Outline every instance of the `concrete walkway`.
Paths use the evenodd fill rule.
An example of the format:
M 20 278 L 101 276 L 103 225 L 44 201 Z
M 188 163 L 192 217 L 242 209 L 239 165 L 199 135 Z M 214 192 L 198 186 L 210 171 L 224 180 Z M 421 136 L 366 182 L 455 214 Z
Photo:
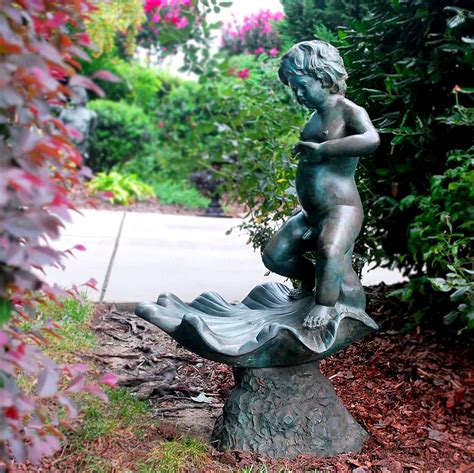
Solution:
M 57 249 L 64 250 L 79 244 L 86 246 L 86 252 L 75 252 L 76 256 L 66 261 L 66 270 L 48 269 L 46 278 L 48 282 L 67 287 L 85 282 L 92 277 L 98 281 L 98 291 L 87 290 L 91 300 L 109 302 L 135 302 L 156 299 L 161 292 L 174 292 L 182 299 L 189 302 L 204 291 L 212 290 L 219 293 L 230 302 L 242 300 L 256 284 L 269 281 L 285 282 L 283 278 L 273 274 L 265 277 L 266 270 L 259 255 L 247 243 L 247 235 L 236 228 L 242 220 L 171 215 L 89 210 L 82 210 L 83 215 L 75 214 L 73 223 L 67 225 L 60 240 L 53 243 Z M 366 285 L 376 284 L 382 281 L 388 284 L 401 280 L 400 274 L 386 269 L 378 269 L 364 274 L 362 283 Z M 234 227 L 230 235 L 226 235 L 227 230 Z

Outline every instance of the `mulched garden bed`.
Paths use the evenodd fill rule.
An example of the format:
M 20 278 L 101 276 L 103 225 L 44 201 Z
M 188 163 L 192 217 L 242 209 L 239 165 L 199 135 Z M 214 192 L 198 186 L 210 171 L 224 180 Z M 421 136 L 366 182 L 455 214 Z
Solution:
M 302 456 L 289 460 L 273 460 L 243 451 L 218 452 L 211 448 L 209 462 L 201 471 L 195 468 L 188 471 L 220 472 L 252 465 L 266 465 L 272 472 L 284 467 L 297 472 L 324 468 L 328 471 L 383 471 L 387 472 L 416 471 L 473 471 L 474 440 L 472 419 L 474 374 L 472 364 L 472 340 L 427 328 L 405 331 L 411 320 L 404 305 L 386 295 L 394 288 L 381 285 L 368 288 L 369 312 L 382 328 L 372 336 L 321 363 L 321 370 L 331 380 L 344 403 L 358 422 L 369 432 L 370 437 L 361 454 L 346 454 L 324 459 Z M 107 371 L 114 370 L 120 377 L 120 383 L 141 399 L 150 399 L 153 416 L 161 421 L 156 435 L 168 439 L 190 434 L 208 440 L 213 424 L 233 383 L 230 367 L 203 359 L 182 349 L 169 337 L 153 326 L 137 318 L 125 307 L 100 306 L 93 327 L 100 340 L 101 351 L 88 355 Z

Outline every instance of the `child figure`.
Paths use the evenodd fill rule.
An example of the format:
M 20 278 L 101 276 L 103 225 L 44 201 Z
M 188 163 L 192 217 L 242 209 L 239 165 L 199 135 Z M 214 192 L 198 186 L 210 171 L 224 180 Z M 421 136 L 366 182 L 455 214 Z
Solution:
M 379 146 L 379 137 L 365 110 L 345 98 L 347 72 L 336 48 L 322 41 L 305 41 L 295 45 L 282 57 L 279 75 L 281 81 L 292 88 L 298 102 L 305 107 L 315 110 L 302 132 L 296 150 L 299 157 L 296 179 L 296 190 L 302 209 L 291 217 L 274 236 L 264 249 L 263 262 L 268 269 L 283 276 L 301 281 L 301 286 L 290 293 L 290 298 L 297 299 L 308 296 L 315 290 L 315 306 L 302 323 L 307 329 L 324 328 L 337 316 L 335 306 L 337 302 L 359 309 L 365 310 L 365 295 L 360 281 L 352 267 L 351 259 L 355 241 L 360 231 L 364 215 L 361 201 L 355 182 L 355 173 L 359 156 L 370 153 Z M 316 249 L 316 265 L 304 257 L 305 253 Z

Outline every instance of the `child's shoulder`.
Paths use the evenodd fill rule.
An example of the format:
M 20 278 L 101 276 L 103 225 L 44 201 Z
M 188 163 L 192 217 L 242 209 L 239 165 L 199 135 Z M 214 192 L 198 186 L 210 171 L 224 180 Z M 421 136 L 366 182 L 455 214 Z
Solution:
M 363 107 L 360 106 L 356 104 L 350 100 L 346 97 L 341 95 L 339 100 L 337 106 L 344 110 L 351 111 L 356 111 L 363 110 Z
M 340 97 L 342 98 L 338 101 L 338 105 L 346 118 L 348 118 L 360 116 L 366 113 L 365 109 L 343 96 Z

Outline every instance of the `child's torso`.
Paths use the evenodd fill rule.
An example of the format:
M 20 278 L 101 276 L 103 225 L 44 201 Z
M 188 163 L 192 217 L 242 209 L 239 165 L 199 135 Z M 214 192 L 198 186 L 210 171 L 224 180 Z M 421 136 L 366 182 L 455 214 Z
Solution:
M 362 206 L 355 182 L 354 177 L 359 157 L 327 157 L 311 160 L 312 149 L 308 147 L 299 147 L 304 151 L 301 151 L 297 170 L 296 185 L 297 194 L 303 209 L 307 212 L 323 213 L 336 205 L 350 205 L 362 208 Z M 304 128 L 301 134 L 301 140 L 319 143 L 345 137 L 349 134 L 342 113 L 334 113 L 322 118 L 319 114 L 314 113 Z

